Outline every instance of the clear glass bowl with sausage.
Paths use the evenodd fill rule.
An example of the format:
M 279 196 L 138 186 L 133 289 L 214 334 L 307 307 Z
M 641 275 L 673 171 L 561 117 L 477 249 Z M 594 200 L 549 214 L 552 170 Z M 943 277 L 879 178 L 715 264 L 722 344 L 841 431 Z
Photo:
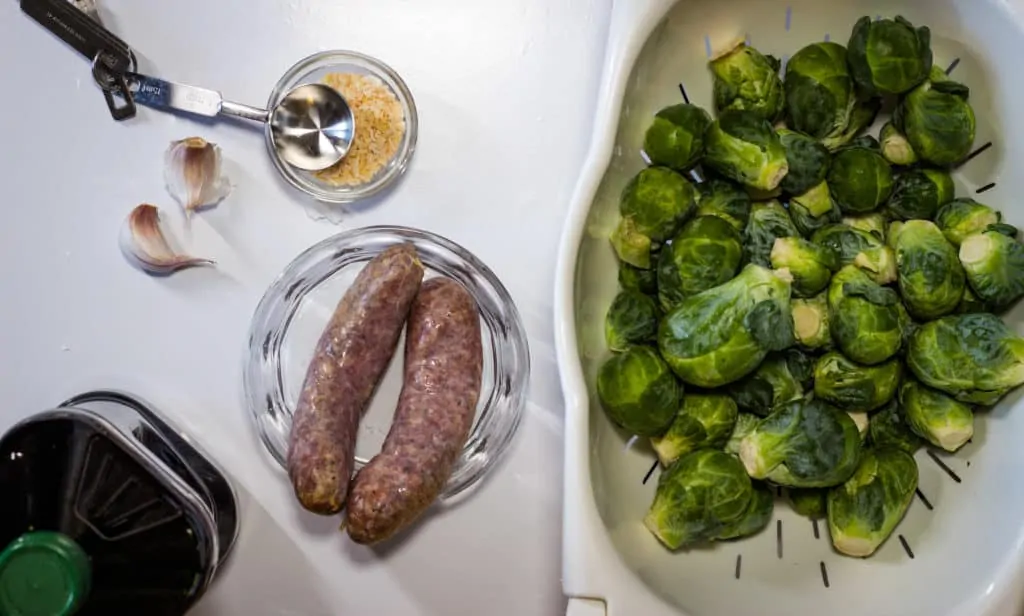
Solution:
M 320 242 L 299 255 L 272 284 L 257 307 L 251 324 L 243 374 L 244 394 L 259 434 L 271 456 L 284 468 L 289 468 L 289 440 L 293 420 L 310 366 L 318 352 L 318 344 L 343 298 L 372 259 L 402 243 L 413 246 L 423 268 L 423 289 L 432 278 L 447 278 L 460 284 L 474 300 L 479 314 L 482 364 L 478 401 L 470 432 L 438 498 L 451 499 L 476 483 L 494 466 L 511 444 L 523 415 L 530 371 L 528 343 L 521 318 L 508 291 L 485 264 L 454 242 L 422 230 L 393 226 L 377 226 L 343 232 Z M 392 424 L 403 386 L 404 330 L 387 367 L 362 415 L 355 444 L 354 472 L 379 453 Z

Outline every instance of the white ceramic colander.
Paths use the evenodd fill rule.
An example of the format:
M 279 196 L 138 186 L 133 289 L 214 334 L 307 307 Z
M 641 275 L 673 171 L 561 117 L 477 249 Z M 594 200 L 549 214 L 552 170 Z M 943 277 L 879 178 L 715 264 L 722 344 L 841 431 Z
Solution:
M 920 492 L 891 539 L 869 560 L 852 559 L 833 552 L 826 527 L 797 516 L 779 498 L 769 528 L 754 538 L 676 553 L 668 552 L 641 523 L 652 500 L 659 471 L 649 445 L 614 428 L 597 405 L 593 376 L 608 353 L 603 338 L 603 317 L 617 290 L 617 264 L 608 238 L 618 219 L 618 196 L 625 182 L 644 166 L 640 153 L 644 132 L 657 109 L 681 101 L 680 83 L 692 102 L 711 110 L 711 78 L 707 68 L 708 55 L 746 35 L 757 49 L 784 59 L 808 43 L 829 38 L 846 45 L 855 21 L 863 15 L 905 16 L 917 25 L 930 25 L 936 66 L 953 66 L 952 77 L 968 85 L 978 118 L 977 155 L 956 172 L 958 196 L 973 196 L 1002 210 L 1011 224 L 1024 224 L 1024 176 L 1011 171 L 1024 166 L 1024 0 L 902 0 L 898 1 L 816 0 L 623 0 L 614 3 L 593 143 L 573 200 L 561 246 L 556 288 L 556 338 L 566 402 L 564 529 L 564 585 L 572 614 L 619 616 L 868 615 L 876 616 L 1013 615 L 1024 613 L 1024 411 L 1021 391 L 1010 394 L 996 409 L 978 415 L 974 440 L 955 455 L 920 451 Z M 1006 318 L 1020 332 L 1024 310 L 1018 308 Z

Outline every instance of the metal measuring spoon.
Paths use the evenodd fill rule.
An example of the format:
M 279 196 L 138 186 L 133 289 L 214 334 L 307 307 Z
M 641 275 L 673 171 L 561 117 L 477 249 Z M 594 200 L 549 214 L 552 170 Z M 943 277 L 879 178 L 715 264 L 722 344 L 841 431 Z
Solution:
M 225 100 L 219 92 L 203 88 L 170 82 L 136 73 L 127 73 L 126 78 L 135 103 L 158 109 L 169 109 L 209 117 L 224 115 L 247 119 L 267 124 L 278 156 L 287 163 L 300 169 L 313 171 L 325 169 L 337 163 L 347 154 L 354 136 L 355 122 L 352 111 L 344 97 L 334 89 L 322 84 L 307 84 L 298 86 L 287 92 L 271 111 Z

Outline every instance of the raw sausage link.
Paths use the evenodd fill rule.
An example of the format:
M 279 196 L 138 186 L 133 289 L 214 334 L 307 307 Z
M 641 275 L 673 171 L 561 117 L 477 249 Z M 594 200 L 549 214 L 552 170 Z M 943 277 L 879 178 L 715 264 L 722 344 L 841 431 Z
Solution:
M 337 514 L 343 508 L 353 470 L 356 439 L 361 418 L 394 353 L 411 305 L 422 282 L 424 269 L 412 244 L 401 244 L 387 249 L 367 263 L 341 300 L 318 342 L 314 356 L 308 368 L 295 412 L 290 433 L 287 466 L 296 497 L 305 509 L 321 515 Z
M 387 539 L 419 517 L 438 496 L 450 476 L 453 466 L 466 442 L 474 419 L 481 386 L 483 356 L 479 313 L 474 298 L 458 283 L 442 277 L 424 281 L 411 310 L 406 336 L 404 381 L 393 423 L 381 451 L 354 478 L 347 508 L 347 531 L 356 543 L 371 544 Z

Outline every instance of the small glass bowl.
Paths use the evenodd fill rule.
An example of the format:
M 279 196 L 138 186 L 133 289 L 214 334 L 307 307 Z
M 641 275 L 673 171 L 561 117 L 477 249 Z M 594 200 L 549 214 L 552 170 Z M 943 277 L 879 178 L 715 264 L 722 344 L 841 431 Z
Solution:
M 274 147 L 269 122 L 265 130 L 265 143 L 275 166 L 288 183 L 319 201 L 340 204 L 354 202 L 374 195 L 385 189 L 403 175 L 406 170 L 416 147 L 418 132 L 418 115 L 413 97 L 405 83 L 393 69 L 377 59 L 352 51 L 337 50 L 317 53 L 298 62 L 283 75 L 268 98 L 267 109 L 274 109 L 286 93 L 297 86 L 313 83 L 320 83 L 327 74 L 337 72 L 368 74 L 376 77 L 389 87 L 400 102 L 404 113 L 405 129 L 401 144 L 393 158 L 368 182 L 353 186 L 335 185 L 319 180 L 314 173 L 292 167 L 279 158 Z M 359 133 L 358 121 L 355 128 L 357 140 Z
M 484 354 L 483 375 L 477 412 L 472 431 L 440 498 L 452 498 L 478 481 L 493 467 L 510 445 L 521 421 L 527 393 L 530 368 L 527 337 L 518 312 L 509 293 L 485 264 L 461 247 L 444 238 L 424 231 L 396 226 L 377 226 L 343 232 L 318 243 L 298 256 L 272 284 L 259 303 L 252 320 L 243 376 L 245 398 L 266 448 L 282 467 L 286 466 L 289 432 L 294 411 L 308 366 L 320 336 L 341 297 L 367 262 L 388 247 L 403 242 L 413 243 L 425 268 L 425 280 L 440 274 L 460 282 L 474 297 L 480 309 Z M 404 334 L 391 364 L 361 422 L 357 441 L 355 471 L 379 451 L 392 421 L 402 383 Z

